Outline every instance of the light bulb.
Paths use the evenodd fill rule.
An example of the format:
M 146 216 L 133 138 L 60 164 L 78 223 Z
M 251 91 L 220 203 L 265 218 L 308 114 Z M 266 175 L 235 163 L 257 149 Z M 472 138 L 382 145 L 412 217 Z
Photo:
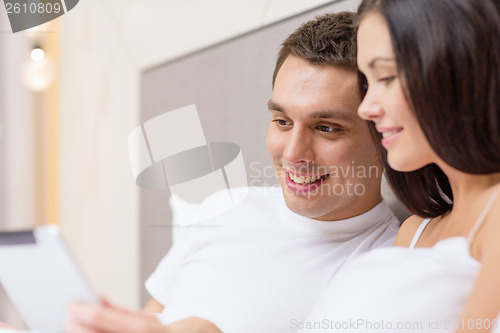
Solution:
M 42 61 L 44 59 L 45 55 L 45 54 L 44 50 L 39 47 L 35 47 L 31 52 L 31 59 L 35 61 L 36 62 Z
M 30 56 L 27 60 L 23 65 L 23 80 L 25 84 L 30 90 L 39 92 L 46 90 L 52 83 L 54 79 L 55 75 L 55 67 L 51 59 L 45 53 L 40 47 L 35 47 L 31 52 Z

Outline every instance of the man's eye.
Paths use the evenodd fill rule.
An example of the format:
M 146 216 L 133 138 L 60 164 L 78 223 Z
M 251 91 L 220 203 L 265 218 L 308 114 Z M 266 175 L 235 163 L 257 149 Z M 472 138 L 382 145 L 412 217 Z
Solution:
M 321 126 L 317 126 L 316 129 L 322 132 L 324 132 L 326 133 L 340 131 L 340 129 L 339 128 L 323 125 L 319 125 Z
M 272 121 L 277 124 L 279 126 L 287 126 L 291 124 L 291 123 L 285 120 L 281 119 L 277 119 Z

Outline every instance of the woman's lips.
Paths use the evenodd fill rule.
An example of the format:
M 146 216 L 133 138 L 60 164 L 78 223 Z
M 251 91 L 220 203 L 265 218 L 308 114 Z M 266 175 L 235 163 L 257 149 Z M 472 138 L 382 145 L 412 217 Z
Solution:
M 377 132 L 378 131 L 382 134 L 383 138 L 382 137 L 381 144 L 385 147 L 386 147 L 390 145 L 398 139 L 403 129 L 404 128 L 377 128 Z

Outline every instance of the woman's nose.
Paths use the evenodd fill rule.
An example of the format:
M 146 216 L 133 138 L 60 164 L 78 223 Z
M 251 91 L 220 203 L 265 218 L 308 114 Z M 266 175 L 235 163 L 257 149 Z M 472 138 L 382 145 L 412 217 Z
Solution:
M 379 118 L 383 115 L 383 108 L 379 102 L 372 93 L 371 94 L 369 89 L 368 91 L 358 108 L 358 114 L 362 119 L 375 122 Z

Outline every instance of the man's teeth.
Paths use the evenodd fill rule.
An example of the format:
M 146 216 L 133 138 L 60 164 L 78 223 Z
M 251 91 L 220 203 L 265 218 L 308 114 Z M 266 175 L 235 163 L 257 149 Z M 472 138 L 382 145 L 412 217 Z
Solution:
M 399 132 L 401 130 L 397 129 L 396 130 L 385 132 L 382 133 L 383 138 L 390 136 Z
M 304 185 L 305 184 L 311 184 L 322 178 L 326 178 L 328 176 L 326 175 L 315 177 L 311 177 L 297 176 L 291 173 L 288 173 L 289 176 L 292 181 L 298 184 Z

